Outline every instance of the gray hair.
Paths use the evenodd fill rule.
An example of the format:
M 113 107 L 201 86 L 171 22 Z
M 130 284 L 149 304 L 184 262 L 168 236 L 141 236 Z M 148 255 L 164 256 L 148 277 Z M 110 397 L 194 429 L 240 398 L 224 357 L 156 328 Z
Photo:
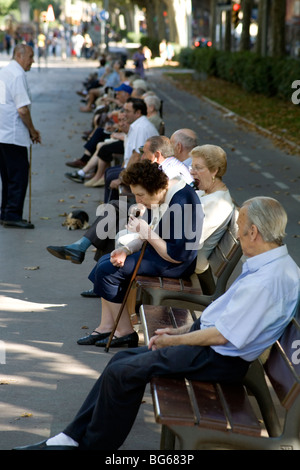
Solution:
M 173 135 L 172 136 L 175 141 L 175 145 L 179 142 L 180 142 L 184 149 L 188 151 L 190 151 L 195 147 L 199 145 L 199 141 L 197 136 L 195 132 L 190 129 L 181 129 L 176 131 L 175 131 Z
M 161 101 L 156 95 L 149 95 L 144 97 L 144 100 L 147 106 L 153 106 L 156 111 L 160 111 Z
M 247 214 L 249 226 L 253 224 L 256 226 L 264 241 L 271 243 L 275 243 L 279 245 L 283 245 L 283 239 L 286 235 L 285 231 L 287 223 L 287 216 L 286 212 L 280 203 L 275 199 L 268 197 L 259 196 L 249 199 L 243 203 L 243 207 L 247 207 Z
M 166 158 L 174 155 L 174 151 L 169 138 L 165 136 L 153 136 L 149 138 L 145 141 L 149 143 L 149 149 L 153 154 L 157 151 L 159 151 L 165 159 Z
M 30 46 L 25 43 L 20 43 L 16 45 L 13 51 L 13 58 L 14 58 L 18 55 L 24 55 L 28 50 L 28 49 L 32 47 Z

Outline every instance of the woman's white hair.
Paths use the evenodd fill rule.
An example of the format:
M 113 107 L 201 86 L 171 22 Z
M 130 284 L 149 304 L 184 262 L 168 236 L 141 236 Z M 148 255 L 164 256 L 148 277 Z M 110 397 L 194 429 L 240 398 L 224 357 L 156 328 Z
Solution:
M 144 100 L 147 106 L 153 106 L 156 111 L 159 111 L 161 104 L 161 100 L 155 95 L 149 95 L 145 97 L 144 96 Z
M 277 243 L 279 245 L 283 245 L 283 239 L 286 235 L 285 231 L 287 223 L 287 216 L 286 212 L 280 203 L 275 199 L 268 197 L 259 196 L 249 199 L 243 203 L 243 207 L 247 207 L 247 214 L 249 226 L 254 224 L 257 228 L 262 237 L 265 242 Z

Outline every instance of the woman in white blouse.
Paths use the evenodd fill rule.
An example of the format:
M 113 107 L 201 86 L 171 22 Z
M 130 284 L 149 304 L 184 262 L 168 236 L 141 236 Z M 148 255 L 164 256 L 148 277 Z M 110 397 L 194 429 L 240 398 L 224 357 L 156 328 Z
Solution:
M 227 168 L 227 159 L 225 151 L 219 146 L 206 144 L 208 145 L 196 146 L 190 153 L 192 160 L 192 165 L 189 170 L 194 179 L 198 195 L 200 199 L 205 217 L 204 219 L 197 259 L 197 264 L 195 272 L 199 274 L 207 270 L 209 266 L 208 259 L 211 252 L 217 244 L 225 231 L 234 209 L 234 205 L 228 189 L 222 180 Z

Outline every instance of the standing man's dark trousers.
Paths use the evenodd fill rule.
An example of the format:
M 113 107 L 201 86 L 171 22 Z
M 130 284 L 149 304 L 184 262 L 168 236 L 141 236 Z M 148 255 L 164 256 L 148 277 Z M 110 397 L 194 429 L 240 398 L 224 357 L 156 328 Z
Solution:
M 73 421 L 63 432 L 79 443 L 79 449 L 86 450 L 117 450 L 123 444 L 133 425 L 139 409 L 147 383 L 155 376 L 184 377 L 191 379 L 209 381 L 234 381 L 241 380 L 246 373 L 249 363 L 237 357 L 221 356 L 209 347 L 191 346 L 177 346 L 164 348 L 154 351 L 149 351 L 147 347 L 141 347 L 125 350 L 114 355 L 99 378 Z
M 0 143 L 0 171 L 2 182 L 1 220 L 12 221 L 18 221 L 22 220 L 23 210 L 28 183 L 29 167 L 27 147 L 19 146 L 11 144 Z

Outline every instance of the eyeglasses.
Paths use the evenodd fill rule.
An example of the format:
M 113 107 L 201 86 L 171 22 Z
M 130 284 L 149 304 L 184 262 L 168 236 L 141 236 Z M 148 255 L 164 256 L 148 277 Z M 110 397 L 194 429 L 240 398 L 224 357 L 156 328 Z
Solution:
M 189 166 L 189 171 L 192 172 L 197 172 L 201 171 L 206 167 L 196 165 L 194 166 Z
M 139 153 L 142 154 L 144 153 L 144 147 L 139 147 Z

